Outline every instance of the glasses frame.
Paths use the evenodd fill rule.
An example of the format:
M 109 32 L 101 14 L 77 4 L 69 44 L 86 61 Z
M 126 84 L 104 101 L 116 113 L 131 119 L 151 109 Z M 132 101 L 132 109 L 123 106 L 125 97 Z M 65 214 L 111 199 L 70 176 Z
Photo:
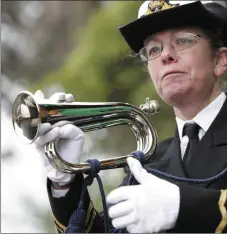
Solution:
M 142 58 L 141 53 L 142 50 L 146 50 L 147 47 L 152 46 L 150 45 L 146 46 L 141 49 L 140 50 L 136 55 L 137 57 L 138 55 L 143 62 L 147 62 L 155 59 L 159 57 L 161 54 L 164 48 L 165 43 L 166 44 L 168 44 L 172 45 L 171 43 L 173 39 L 173 38 L 168 42 L 160 42 L 161 47 L 161 51 L 160 54 L 159 54 L 153 58 L 149 59 L 143 59 L 144 55 Z M 199 34 L 188 32 L 186 32 L 190 34 L 194 37 L 193 44 L 191 46 L 181 49 L 176 49 L 173 47 L 175 51 L 180 51 L 190 48 L 194 46 L 196 42 L 195 38 L 198 37 L 203 38 L 201 37 L 204 37 Z M 210 43 L 214 44 L 213 42 L 209 41 Z

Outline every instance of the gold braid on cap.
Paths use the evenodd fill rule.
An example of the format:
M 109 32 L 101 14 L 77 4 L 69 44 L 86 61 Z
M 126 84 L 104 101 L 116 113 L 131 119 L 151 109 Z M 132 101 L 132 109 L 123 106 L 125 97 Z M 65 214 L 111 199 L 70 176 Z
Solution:
M 156 0 L 152 1 L 148 4 L 148 8 L 145 14 L 144 15 L 144 16 L 152 14 L 152 13 L 164 10 L 178 6 L 180 5 L 178 4 L 170 4 L 168 0 L 157 0 L 155 1 Z

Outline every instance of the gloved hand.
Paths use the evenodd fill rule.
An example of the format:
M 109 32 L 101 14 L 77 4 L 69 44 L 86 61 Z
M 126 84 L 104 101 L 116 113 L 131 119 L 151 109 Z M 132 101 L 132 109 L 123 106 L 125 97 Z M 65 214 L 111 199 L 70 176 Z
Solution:
M 64 185 L 70 182 L 74 178 L 75 174 L 62 173 L 58 169 L 53 168 L 46 156 L 44 151 L 44 147 L 47 143 L 56 139 L 59 139 L 57 145 L 57 150 L 60 156 L 66 161 L 73 163 L 79 163 L 80 161 L 82 151 L 84 142 L 84 134 L 81 129 L 72 124 L 68 121 L 61 121 L 51 126 L 51 123 L 45 123 L 41 125 L 40 135 L 34 143 L 37 149 L 44 160 L 44 165 L 46 169 L 48 178 L 53 181 L 58 183 L 60 185 Z M 43 103 L 47 102 L 51 100 L 55 102 L 73 102 L 73 98 L 72 94 L 58 93 L 53 94 L 49 99 L 49 100 L 44 98 L 44 94 L 39 90 L 33 95 L 38 102 Z
M 167 230 L 173 228 L 177 219 L 179 211 L 180 198 L 179 187 L 176 185 L 159 178 L 147 172 L 142 166 L 139 161 L 131 157 L 127 158 L 127 160 L 129 167 L 135 178 L 140 184 L 132 186 L 126 186 L 120 187 L 112 191 L 107 197 L 107 201 L 109 204 L 113 204 L 109 209 L 109 215 L 112 219 L 112 223 L 115 228 L 127 228 L 128 232 L 133 233 L 152 233 Z

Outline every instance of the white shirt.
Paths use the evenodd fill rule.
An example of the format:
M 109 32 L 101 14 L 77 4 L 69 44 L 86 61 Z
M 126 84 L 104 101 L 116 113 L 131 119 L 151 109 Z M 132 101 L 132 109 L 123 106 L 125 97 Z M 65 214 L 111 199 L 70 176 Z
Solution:
M 181 150 L 181 154 L 182 160 L 189 140 L 186 134 L 183 138 L 183 128 L 185 123 L 197 123 L 200 127 L 199 133 L 199 137 L 200 141 L 201 139 L 205 134 L 218 114 L 220 110 L 226 99 L 226 95 L 222 92 L 220 95 L 207 106 L 202 110 L 191 120 L 184 121 L 177 117 L 176 116 L 176 120 L 179 136 L 179 137 L 181 144 L 180 146 Z

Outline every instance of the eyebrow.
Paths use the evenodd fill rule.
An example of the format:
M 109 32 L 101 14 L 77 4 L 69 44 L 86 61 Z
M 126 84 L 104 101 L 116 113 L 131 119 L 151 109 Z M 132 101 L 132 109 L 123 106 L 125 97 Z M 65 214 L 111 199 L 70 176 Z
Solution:
M 182 32 L 189 32 L 197 34 L 201 34 L 202 33 L 193 32 L 191 28 L 184 28 L 180 29 L 180 28 L 178 29 L 174 29 L 171 34 L 170 37 L 171 38 L 175 33 Z M 146 40 L 144 40 L 144 45 L 147 44 L 151 43 L 150 42 L 150 41 L 154 41 L 159 42 L 160 40 L 161 39 L 157 38 L 157 35 L 153 34 L 155 35 L 151 35 L 146 38 Z
M 148 42 L 145 44 L 147 44 L 151 41 L 160 41 L 160 39 L 156 37 L 158 36 L 156 35 L 157 33 L 156 34 L 148 36 L 144 41 L 144 42 Z M 171 33 L 170 37 L 172 37 L 174 33 L 181 31 L 182 30 L 177 29 L 175 30 Z
M 154 37 L 155 36 L 150 36 L 144 40 L 144 45 L 147 45 L 151 43 L 149 42 L 156 41 L 156 42 L 161 41 L 159 39 Z

